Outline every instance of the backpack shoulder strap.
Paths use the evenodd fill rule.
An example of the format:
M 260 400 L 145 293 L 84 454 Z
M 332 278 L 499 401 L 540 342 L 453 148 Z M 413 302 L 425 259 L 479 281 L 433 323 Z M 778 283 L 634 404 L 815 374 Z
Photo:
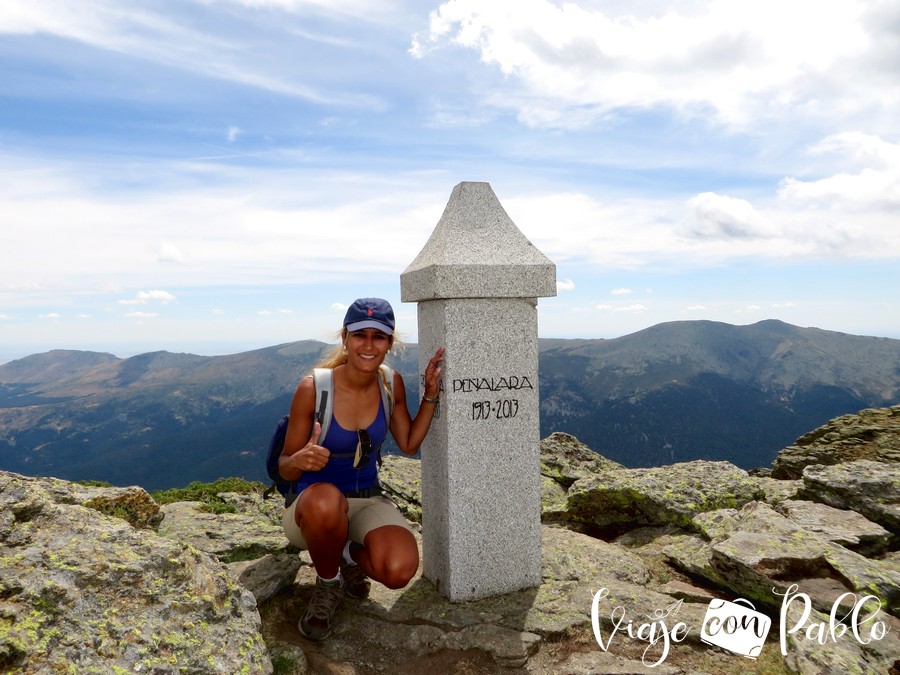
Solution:
M 321 426 L 320 440 L 323 440 L 326 436 L 332 416 L 333 392 L 333 373 L 332 369 L 326 368 L 315 368 L 313 374 L 316 396 L 316 410 L 317 418 Z
M 390 418 L 392 413 L 394 400 L 393 393 L 394 371 L 383 363 L 380 368 L 384 378 L 380 385 L 383 406 L 387 417 L 388 425 L 390 425 Z

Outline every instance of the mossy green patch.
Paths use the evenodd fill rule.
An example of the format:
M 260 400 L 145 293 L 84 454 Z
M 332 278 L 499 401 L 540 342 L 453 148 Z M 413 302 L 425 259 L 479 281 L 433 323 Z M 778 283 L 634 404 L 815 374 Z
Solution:
M 262 483 L 247 480 L 237 477 L 219 478 L 212 483 L 192 482 L 185 488 L 174 488 L 155 492 L 151 495 L 158 504 L 193 501 L 202 503 L 202 510 L 217 514 L 224 513 L 235 513 L 236 509 L 234 505 L 228 503 L 220 497 L 220 493 L 258 494 L 266 488 Z

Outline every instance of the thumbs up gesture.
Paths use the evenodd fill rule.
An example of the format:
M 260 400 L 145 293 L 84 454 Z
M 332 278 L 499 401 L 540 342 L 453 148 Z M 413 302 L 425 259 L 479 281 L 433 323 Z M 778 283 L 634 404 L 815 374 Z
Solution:
M 319 422 L 315 421 L 309 442 L 299 451 L 296 454 L 298 458 L 295 462 L 296 466 L 304 471 L 320 471 L 327 463 L 330 456 L 330 451 L 326 448 L 318 444 L 319 439 L 321 432 L 321 426 Z

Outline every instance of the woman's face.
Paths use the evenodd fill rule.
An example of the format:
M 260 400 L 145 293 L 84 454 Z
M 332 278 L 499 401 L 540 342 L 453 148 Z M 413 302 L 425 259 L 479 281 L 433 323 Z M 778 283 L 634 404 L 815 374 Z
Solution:
M 386 334 L 374 328 L 366 328 L 348 333 L 345 341 L 349 363 L 362 370 L 378 370 L 392 344 L 392 338 Z

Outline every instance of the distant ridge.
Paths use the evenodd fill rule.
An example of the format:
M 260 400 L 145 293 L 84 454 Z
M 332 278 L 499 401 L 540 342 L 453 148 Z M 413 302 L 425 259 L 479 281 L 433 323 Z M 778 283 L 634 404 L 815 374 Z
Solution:
M 723 459 L 747 469 L 771 464 L 777 452 L 802 434 L 839 415 L 867 408 L 893 405 L 900 401 L 900 340 L 855 336 L 768 320 L 745 326 L 706 321 L 667 322 L 614 340 L 540 340 L 541 436 L 560 430 L 575 435 L 592 449 L 627 466 L 655 466 L 693 459 Z M 233 475 L 263 480 L 262 455 L 274 422 L 287 411 L 296 384 L 330 346 L 316 341 L 301 341 L 225 356 L 201 356 L 158 351 L 123 359 L 106 353 L 60 350 L 37 354 L 0 365 L 0 468 L 32 475 L 51 475 L 74 480 L 87 478 L 157 489 Z M 418 401 L 417 346 L 410 345 L 390 359 L 406 380 L 410 400 Z

